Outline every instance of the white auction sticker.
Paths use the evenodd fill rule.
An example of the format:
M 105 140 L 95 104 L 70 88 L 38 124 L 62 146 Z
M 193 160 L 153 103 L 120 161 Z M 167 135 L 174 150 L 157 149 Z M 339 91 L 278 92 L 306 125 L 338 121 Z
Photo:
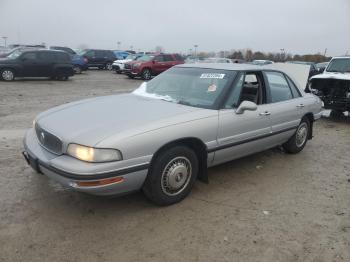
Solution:
M 207 79 L 223 79 L 225 76 L 225 74 L 213 73 L 205 73 L 201 74 L 200 78 Z

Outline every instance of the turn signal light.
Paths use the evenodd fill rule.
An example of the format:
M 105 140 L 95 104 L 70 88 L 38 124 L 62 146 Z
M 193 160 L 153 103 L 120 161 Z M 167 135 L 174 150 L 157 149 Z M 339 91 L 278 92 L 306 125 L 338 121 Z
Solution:
M 103 180 L 89 181 L 77 181 L 75 182 L 77 186 L 84 187 L 89 187 L 102 186 L 116 183 L 120 183 L 124 181 L 124 178 L 122 177 L 113 177 L 115 178 L 101 179 Z

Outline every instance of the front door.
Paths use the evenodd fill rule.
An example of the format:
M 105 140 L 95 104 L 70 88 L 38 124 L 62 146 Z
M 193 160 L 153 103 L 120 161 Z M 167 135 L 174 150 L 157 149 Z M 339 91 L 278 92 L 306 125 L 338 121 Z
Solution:
M 26 77 L 36 77 L 40 76 L 40 64 L 38 60 L 37 53 L 38 52 L 27 52 L 23 54 L 22 54 L 19 59 L 20 59 L 22 66 L 22 72 L 21 76 Z
M 271 133 L 270 116 L 267 110 L 265 86 L 263 80 L 262 72 L 248 72 L 238 76 L 237 80 L 233 87 L 229 96 L 223 107 L 219 112 L 219 121 L 217 142 L 218 144 L 215 153 L 214 164 L 219 164 L 228 161 L 266 149 L 269 145 L 269 136 Z M 249 101 L 257 104 L 257 109 L 253 111 L 246 110 L 241 114 L 237 114 L 236 110 L 243 101 Z
M 167 69 L 167 65 L 165 61 L 164 60 L 164 56 L 162 55 L 158 55 L 154 58 L 154 62 L 152 70 L 154 74 L 158 74 L 166 70 Z

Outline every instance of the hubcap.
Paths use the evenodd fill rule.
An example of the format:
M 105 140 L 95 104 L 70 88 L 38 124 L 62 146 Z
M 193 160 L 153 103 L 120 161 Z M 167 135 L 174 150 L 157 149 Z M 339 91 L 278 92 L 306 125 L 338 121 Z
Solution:
M 146 79 L 150 79 L 151 75 L 150 71 L 149 70 L 145 70 L 144 73 L 144 78 Z
M 76 74 L 80 74 L 81 72 L 81 70 L 79 66 L 75 66 L 77 67 L 74 67 L 74 70 Z
M 9 70 L 5 70 L 4 72 L 3 70 L 2 77 L 3 79 L 7 81 L 9 81 L 13 80 L 14 76 L 13 72 Z
M 303 146 L 307 138 L 308 131 L 308 127 L 306 123 L 302 123 L 299 127 L 296 133 L 296 145 L 299 147 Z
M 166 195 L 173 196 L 180 194 L 187 186 L 189 182 L 192 175 L 192 169 L 191 162 L 187 158 L 183 157 L 176 157 L 167 164 L 163 172 L 161 180 L 161 186 L 162 190 Z
M 107 64 L 106 67 L 109 71 L 110 70 L 112 69 L 112 64 Z

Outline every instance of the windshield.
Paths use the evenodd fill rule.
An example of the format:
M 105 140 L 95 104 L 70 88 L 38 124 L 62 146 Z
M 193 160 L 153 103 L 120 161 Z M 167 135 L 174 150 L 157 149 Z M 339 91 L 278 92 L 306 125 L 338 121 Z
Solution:
M 177 68 L 173 68 L 163 73 L 146 83 L 144 83 L 132 93 L 139 95 L 181 104 L 190 106 L 210 109 L 214 108 L 215 103 L 222 92 L 231 81 L 237 72 L 233 71 L 197 68 L 183 68 L 179 67 Z
M 153 56 L 145 55 L 143 56 L 142 56 L 136 59 L 138 61 L 150 61 L 155 57 Z
M 134 60 L 136 57 L 136 55 L 129 55 L 124 59 L 130 60 Z
M 350 72 L 350 58 L 342 58 L 344 59 L 338 58 L 340 59 L 333 59 L 329 64 L 326 71 L 329 72 Z
M 14 59 L 15 59 L 21 55 L 22 53 L 22 51 L 18 50 L 16 50 L 14 51 L 7 56 L 7 58 Z

